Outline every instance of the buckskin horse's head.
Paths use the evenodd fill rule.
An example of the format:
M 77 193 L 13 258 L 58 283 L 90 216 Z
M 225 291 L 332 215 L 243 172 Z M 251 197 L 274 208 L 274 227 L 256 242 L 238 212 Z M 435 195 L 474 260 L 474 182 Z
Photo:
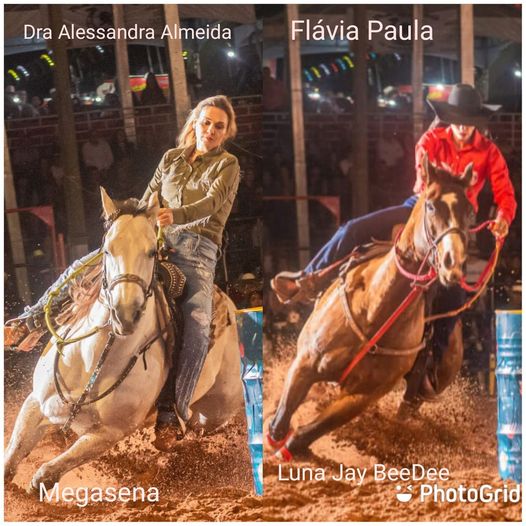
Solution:
M 147 300 L 152 293 L 155 282 L 155 269 L 157 250 L 157 241 L 154 227 L 159 207 L 157 193 L 152 194 L 147 205 L 133 199 L 120 202 L 113 202 L 102 187 L 101 192 L 106 231 L 103 241 L 103 276 L 102 289 L 110 311 L 110 318 L 113 329 L 117 334 L 124 335 L 132 333 L 145 308 Z
M 424 192 L 423 215 L 423 229 L 427 245 L 431 252 L 431 263 L 437 272 L 440 281 L 443 285 L 448 286 L 458 283 L 463 275 L 463 266 L 467 257 L 468 233 L 469 226 L 473 218 L 474 210 L 466 195 L 466 191 L 470 186 L 473 175 L 473 167 L 472 162 L 467 166 L 461 176 L 456 176 L 444 169 L 438 168 L 428 161 L 427 154 L 423 160 L 423 171 L 426 187 Z

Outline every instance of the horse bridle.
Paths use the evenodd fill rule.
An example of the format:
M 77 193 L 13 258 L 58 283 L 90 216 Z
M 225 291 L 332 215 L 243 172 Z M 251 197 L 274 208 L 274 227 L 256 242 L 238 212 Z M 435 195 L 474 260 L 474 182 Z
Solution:
M 431 257 L 430 265 L 437 271 L 439 266 L 438 257 L 438 246 L 443 239 L 448 235 L 454 233 L 459 234 L 465 244 L 468 242 L 467 234 L 458 226 L 449 227 L 442 232 L 435 238 L 432 236 L 428 222 L 428 202 L 427 198 L 424 202 L 424 217 L 423 221 L 425 237 L 426 237 L 426 242 L 429 248 L 424 260 L 428 260 Z
M 153 292 L 157 279 L 158 254 L 156 250 L 154 257 L 154 262 L 151 279 L 148 285 L 145 280 L 136 274 L 128 273 L 119 274 L 110 281 L 108 283 L 106 268 L 106 256 L 105 252 L 103 255 L 102 290 L 103 290 L 110 309 L 113 308 L 111 300 L 111 293 L 115 286 L 121 283 L 135 283 L 140 287 L 143 293 L 144 300 L 139 310 L 142 315 L 146 307 L 146 303 Z M 102 246 L 104 246 L 106 236 L 104 236 Z M 116 215 L 112 222 L 119 216 Z

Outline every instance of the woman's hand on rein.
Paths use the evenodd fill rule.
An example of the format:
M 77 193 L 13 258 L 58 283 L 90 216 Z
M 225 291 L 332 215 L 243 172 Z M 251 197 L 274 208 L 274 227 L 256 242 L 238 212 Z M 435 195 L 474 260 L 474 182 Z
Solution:
M 157 217 L 157 223 L 159 227 L 163 227 L 168 225 L 173 224 L 174 221 L 172 209 L 168 208 L 160 208 Z
M 498 238 L 503 238 L 507 236 L 509 229 L 509 225 L 506 219 L 500 215 L 498 215 L 490 229 L 494 236 Z

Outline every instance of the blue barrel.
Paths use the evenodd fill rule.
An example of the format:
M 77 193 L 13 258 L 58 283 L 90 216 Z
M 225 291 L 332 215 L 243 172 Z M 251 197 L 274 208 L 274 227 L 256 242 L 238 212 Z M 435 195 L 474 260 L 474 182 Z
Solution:
M 239 310 L 236 316 L 240 343 L 242 347 L 241 370 L 245 402 L 245 410 L 247 422 L 248 441 L 251 458 L 255 493 L 259 495 L 263 495 L 263 395 L 262 388 L 263 366 L 262 343 L 263 313 L 262 308 Z
M 521 311 L 496 311 L 497 362 L 496 367 L 498 415 L 497 431 L 499 475 L 505 480 L 510 479 L 519 483 L 522 481 L 522 424 L 521 411 L 522 381 L 521 377 L 522 369 L 521 353 L 522 349 L 522 334 L 521 327 L 522 315 Z

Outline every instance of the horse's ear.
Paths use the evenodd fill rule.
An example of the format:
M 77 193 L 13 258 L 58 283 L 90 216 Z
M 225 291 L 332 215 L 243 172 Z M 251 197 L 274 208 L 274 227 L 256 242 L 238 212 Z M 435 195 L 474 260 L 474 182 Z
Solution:
M 473 176 L 473 162 L 470 162 L 466 167 L 461 177 L 460 178 L 466 187 L 470 187 Z
M 158 212 L 160 207 L 160 205 L 158 196 L 157 192 L 154 192 L 149 198 L 146 212 L 148 216 L 148 217 L 153 218 L 154 221 L 156 221 Z
M 425 151 L 421 161 L 422 173 L 426 188 L 436 179 L 435 168 L 433 164 L 429 162 L 428 153 Z
M 112 200 L 107 193 L 103 187 L 101 186 L 100 188 L 104 217 L 107 220 L 116 210 L 116 208 Z

